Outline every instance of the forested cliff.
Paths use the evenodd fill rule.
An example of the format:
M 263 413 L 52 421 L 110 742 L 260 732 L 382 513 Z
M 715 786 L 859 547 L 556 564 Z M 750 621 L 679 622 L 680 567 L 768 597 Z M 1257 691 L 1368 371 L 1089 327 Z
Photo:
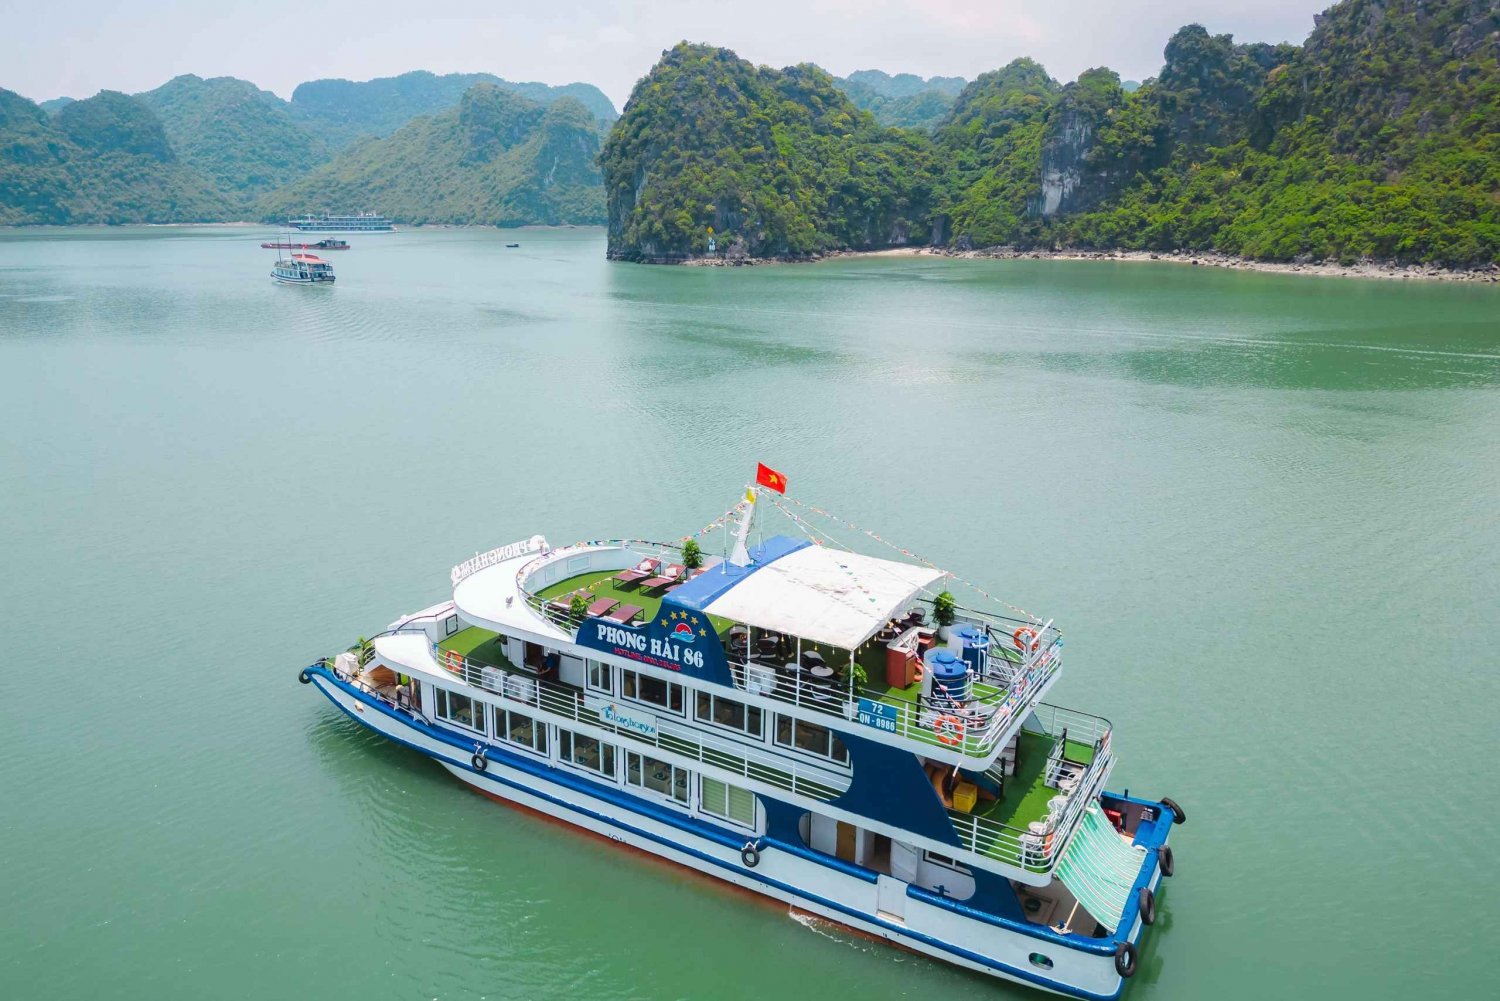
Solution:
M 717 245 L 755 256 L 798 257 L 836 249 L 918 244 L 1210 249 L 1256 258 L 1372 258 L 1470 265 L 1500 260 L 1500 4 L 1493 0 L 1345 0 L 1321 15 L 1305 45 L 1240 44 L 1191 24 L 1167 41 L 1160 75 L 1130 92 L 1108 68 L 1093 69 L 1063 87 L 1031 60 L 1018 60 L 965 86 L 932 130 L 884 127 L 815 67 L 757 68 L 722 49 L 683 44 L 669 50 L 634 91 L 602 154 L 612 257 L 676 261 L 704 253 L 711 230 Z

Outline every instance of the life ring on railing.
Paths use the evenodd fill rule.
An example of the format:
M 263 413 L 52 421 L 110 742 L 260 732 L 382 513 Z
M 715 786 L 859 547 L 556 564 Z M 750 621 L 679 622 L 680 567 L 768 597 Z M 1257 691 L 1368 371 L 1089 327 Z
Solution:
M 1035 652 L 1039 646 L 1038 634 L 1034 628 L 1023 626 L 1013 631 L 1012 638 L 1017 649 L 1024 652 L 1028 651 Z
M 1154 925 L 1156 918 L 1156 908 L 1154 892 L 1148 887 L 1141 887 L 1138 893 L 1139 911 L 1142 922 L 1146 925 Z
M 744 865 L 749 868 L 755 868 L 758 864 L 760 860 L 760 853 L 754 842 L 747 841 L 741 851 L 741 858 Z
M 949 746 L 956 746 L 962 744 L 964 737 L 965 723 L 960 717 L 953 715 L 945 715 L 935 719 L 933 723 L 933 729 L 940 743 Z
M 1133 976 L 1137 969 L 1137 952 L 1134 944 L 1127 941 L 1122 941 L 1117 945 L 1114 957 L 1114 965 L 1118 975 L 1125 980 Z
M 462 674 L 464 666 L 464 656 L 457 651 L 452 649 L 444 650 L 444 666 L 452 672 Z
M 487 760 L 484 749 L 478 746 L 471 758 L 471 763 L 475 771 L 482 773 L 487 770 Z
M 304 668 L 299 672 L 298 681 L 303 684 L 308 684 L 311 682 L 311 678 L 308 673 L 308 669 Z

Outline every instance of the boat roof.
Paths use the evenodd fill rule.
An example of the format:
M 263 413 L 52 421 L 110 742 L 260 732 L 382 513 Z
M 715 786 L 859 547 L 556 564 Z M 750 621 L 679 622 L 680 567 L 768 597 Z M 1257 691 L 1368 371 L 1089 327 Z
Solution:
M 309 254 L 294 254 L 290 256 L 295 260 L 307 263 L 328 263 L 321 258 L 315 255 Z
M 947 575 L 944 571 L 822 546 L 787 536 L 774 536 L 750 551 L 751 564 L 743 567 L 725 563 L 712 567 L 672 593 L 672 600 L 679 605 L 749 625 L 845 649 L 855 650 L 900 613 L 924 588 Z

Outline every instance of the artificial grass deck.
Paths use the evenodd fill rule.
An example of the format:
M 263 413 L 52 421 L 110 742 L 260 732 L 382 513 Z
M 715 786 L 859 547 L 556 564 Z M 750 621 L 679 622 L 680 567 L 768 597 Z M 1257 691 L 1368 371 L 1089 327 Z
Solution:
M 1029 823 L 1046 818 L 1048 801 L 1060 794 L 1058 790 L 1044 784 L 1047 759 L 1055 740 L 1053 736 L 1023 730 L 1018 736 L 1016 774 L 1006 776 L 1003 784 L 1004 796 L 972 812 L 974 816 L 1024 831 Z M 1064 752 L 1066 760 L 1086 765 L 1092 763 L 1094 751 L 1091 746 L 1068 740 Z
M 452 650 L 477 664 L 493 666 L 512 671 L 516 669 L 504 654 L 504 645 L 496 633 L 476 627 L 468 627 L 446 638 L 438 643 L 439 650 Z
M 596 571 L 568 578 L 550 585 L 537 592 L 539 598 L 548 601 L 584 588 L 597 599 L 610 598 L 622 604 L 634 605 L 643 608 L 639 621 L 647 622 L 656 617 L 665 596 L 661 591 L 643 592 L 638 584 L 623 585 L 612 578 L 619 571 Z M 715 616 L 707 616 L 722 640 L 731 624 L 729 620 Z

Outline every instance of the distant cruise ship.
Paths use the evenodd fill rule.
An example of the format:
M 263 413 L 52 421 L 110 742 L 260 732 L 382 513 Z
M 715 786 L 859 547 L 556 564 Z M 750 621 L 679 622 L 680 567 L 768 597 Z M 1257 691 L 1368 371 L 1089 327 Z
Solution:
M 371 233 L 394 232 L 394 227 L 390 219 L 374 213 L 360 213 L 352 215 L 309 214 L 289 220 L 289 227 L 302 232 L 346 232 Z

